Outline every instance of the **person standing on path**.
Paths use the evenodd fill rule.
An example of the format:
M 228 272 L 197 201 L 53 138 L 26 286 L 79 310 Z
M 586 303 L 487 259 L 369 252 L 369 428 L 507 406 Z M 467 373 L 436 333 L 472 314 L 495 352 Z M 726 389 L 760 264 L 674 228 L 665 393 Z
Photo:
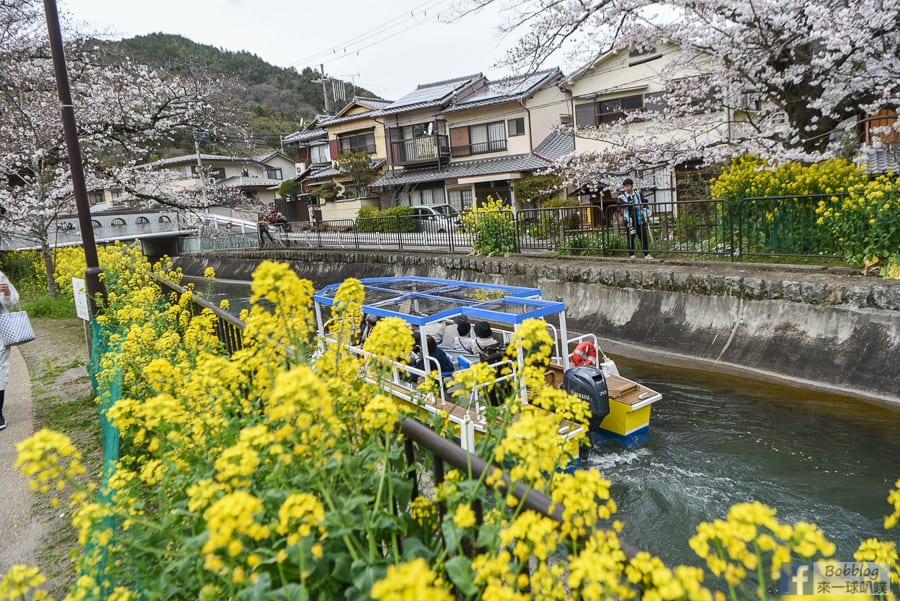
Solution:
M 11 348 L 6 346 L 0 340 L 0 430 L 4 430 L 7 426 L 5 418 L 3 415 L 3 407 L 5 399 L 5 391 L 9 381 Z M 0 311 L 7 312 L 19 302 L 19 294 L 13 285 L 5 274 L 0 271 Z
M 259 213 L 257 223 L 259 239 L 260 248 L 265 247 L 264 236 L 267 236 L 270 242 L 274 245 L 275 241 L 269 229 L 269 220 L 263 213 Z
M 640 238 L 645 259 L 652 259 L 649 250 L 649 237 L 650 239 L 648 220 L 652 211 L 645 202 L 640 192 L 634 189 L 632 179 L 628 178 L 623 181 L 624 192 L 618 198 L 618 203 L 621 207 L 628 232 L 628 247 L 630 258 L 635 259 L 635 237 Z

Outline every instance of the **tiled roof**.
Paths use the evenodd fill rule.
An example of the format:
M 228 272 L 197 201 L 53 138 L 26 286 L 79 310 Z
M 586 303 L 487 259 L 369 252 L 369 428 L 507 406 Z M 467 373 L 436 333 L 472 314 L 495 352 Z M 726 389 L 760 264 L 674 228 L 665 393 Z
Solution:
M 562 74 L 558 67 L 523 76 L 512 76 L 489 82 L 487 86 L 473 94 L 445 108 L 441 113 L 448 113 L 501 103 L 515 101 L 529 96 L 536 91 L 545 87 L 556 79 L 561 79 Z
M 361 97 L 355 97 L 354 100 L 358 103 L 369 107 L 375 109 L 380 109 L 390 105 L 395 101 L 388 100 Z
M 379 110 L 373 110 L 362 113 L 359 113 L 342 117 L 330 118 L 319 123 L 326 128 L 330 125 L 335 125 L 356 120 L 365 119 L 369 119 L 383 114 L 383 111 Z
M 575 139 L 574 135 L 571 131 L 553 130 L 535 148 L 534 153 L 543 158 L 553 161 L 555 161 L 565 155 L 575 151 Z
M 337 176 L 342 174 L 343 172 L 330 165 L 313 172 L 305 179 L 310 180 L 315 180 Z M 374 170 L 382 166 L 387 160 L 383 158 L 372 160 L 371 166 Z
M 468 85 L 483 78 L 482 73 L 435 82 L 420 85 L 413 91 L 407 94 L 388 106 L 382 109 L 382 114 L 391 114 L 439 105 L 450 99 L 454 93 Z
M 303 142 L 314 140 L 320 137 L 327 138 L 327 132 L 324 128 L 315 128 L 293 133 L 286 136 L 283 141 L 286 143 Z
M 217 182 L 217 184 L 235 188 L 268 188 L 272 186 L 280 186 L 283 180 L 264 178 L 260 178 L 236 176 L 231 176 Z
M 162 168 L 177 165 L 197 163 L 198 154 L 189 154 L 163 159 L 148 164 L 146 165 L 155 168 Z M 258 162 L 255 158 L 246 157 L 207 154 L 206 154 L 199 154 L 201 162 L 235 162 L 239 163 L 254 162 Z
M 499 157 L 456 162 L 440 168 L 436 167 L 420 169 L 409 169 L 389 171 L 370 185 L 375 188 L 380 188 L 398 185 L 413 184 L 459 178 L 471 177 L 484 175 L 526 171 L 532 171 L 549 167 L 549 162 L 533 154 L 519 154 Z

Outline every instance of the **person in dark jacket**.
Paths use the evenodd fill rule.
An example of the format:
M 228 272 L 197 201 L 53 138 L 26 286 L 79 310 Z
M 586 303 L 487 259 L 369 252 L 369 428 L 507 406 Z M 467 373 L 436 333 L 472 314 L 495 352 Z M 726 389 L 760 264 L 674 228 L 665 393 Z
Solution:
M 621 208 L 623 217 L 628 231 L 628 248 L 631 259 L 635 258 L 635 236 L 640 239 L 645 259 L 652 259 L 649 250 L 650 231 L 648 222 L 651 211 L 639 191 L 634 189 L 633 180 L 629 178 L 623 181 L 624 192 L 618 198 L 618 204 Z
M 445 351 L 440 348 L 433 337 L 427 335 L 426 339 L 427 349 L 429 358 L 435 358 L 438 362 L 442 375 L 450 375 L 454 370 L 454 366 L 450 358 Z M 411 366 L 421 370 L 425 370 L 425 362 L 424 355 L 421 355 Z M 429 366 L 433 369 L 433 363 Z

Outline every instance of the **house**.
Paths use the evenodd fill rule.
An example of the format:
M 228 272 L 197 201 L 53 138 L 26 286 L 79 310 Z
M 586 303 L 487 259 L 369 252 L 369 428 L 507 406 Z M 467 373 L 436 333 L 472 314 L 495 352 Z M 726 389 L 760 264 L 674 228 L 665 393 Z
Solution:
M 552 134 L 562 115 L 567 112 L 566 97 L 557 85 L 563 78 L 558 68 L 527 75 L 490 81 L 481 73 L 420 85 L 413 91 L 382 110 L 379 116 L 386 126 L 388 170 L 370 187 L 380 193 L 383 205 L 426 205 L 449 204 L 462 211 L 489 197 L 499 198 L 515 207 L 514 181 L 549 167 L 554 157 L 543 157 L 536 153 L 536 147 Z
M 247 200 L 243 204 L 248 211 L 255 211 L 260 208 L 272 205 L 277 195 L 277 189 L 284 180 L 292 176 L 295 168 L 292 160 L 280 152 L 272 152 L 261 155 L 250 157 L 204 154 L 183 155 L 156 161 L 147 165 L 152 170 L 170 172 L 172 178 L 168 185 L 173 191 L 182 191 L 194 194 L 208 194 L 218 190 L 226 190 L 238 193 Z
M 652 120 L 633 121 L 616 130 L 612 129 L 602 138 L 578 134 L 583 129 L 624 123 L 629 111 L 661 109 L 660 103 L 665 92 L 673 61 L 680 49 L 676 44 L 661 43 L 638 50 L 620 49 L 607 52 L 567 77 L 564 84 L 571 97 L 571 110 L 574 117 L 575 152 L 615 153 L 622 145 L 624 137 L 637 138 L 679 134 L 658 132 L 656 123 Z M 638 173 L 615 172 L 598 174 L 597 178 L 601 185 L 574 191 L 584 202 L 600 209 L 615 201 L 615 193 L 627 175 L 639 180 L 642 191 L 655 202 L 671 203 L 676 200 L 674 172 L 665 166 Z
M 305 171 L 301 178 L 302 191 L 315 197 L 324 185 L 335 186 L 337 194 L 334 199 L 324 200 L 320 197 L 316 206 L 321 213 L 321 218 L 327 221 L 354 219 L 361 207 L 379 205 L 379 199 L 368 192 L 368 181 L 353 181 L 353 175 L 337 167 L 336 162 L 349 153 L 362 152 L 370 156 L 370 169 L 379 174 L 385 165 L 386 148 L 383 123 L 377 118 L 381 110 L 391 102 L 368 98 L 355 97 L 334 116 L 317 119 L 314 128 L 289 137 L 290 141 L 298 143 L 298 158 Z

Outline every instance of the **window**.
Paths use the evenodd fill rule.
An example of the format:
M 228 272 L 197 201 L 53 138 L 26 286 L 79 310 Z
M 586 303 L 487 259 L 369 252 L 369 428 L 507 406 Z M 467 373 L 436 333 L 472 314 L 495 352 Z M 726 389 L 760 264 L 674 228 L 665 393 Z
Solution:
M 577 127 L 593 127 L 605 123 L 611 123 L 625 118 L 627 111 L 644 108 L 644 94 L 634 95 L 575 105 L 575 122 Z
M 332 162 L 329 145 L 327 143 L 310 147 L 310 160 L 312 164 L 326 164 Z
M 375 137 L 373 132 L 368 133 L 348 136 L 339 138 L 339 146 L 341 154 L 360 151 L 372 154 L 376 153 L 375 142 Z
M 634 95 L 598 102 L 597 123 L 608 123 L 617 121 L 626 117 L 625 111 L 644 108 L 643 95 Z
M 470 188 L 451 190 L 448 191 L 448 199 L 450 204 L 459 211 L 465 210 L 471 207 L 473 203 L 472 191 Z
M 103 196 L 102 192 L 90 192 L 89 195 L 89 202 L 92 206 L 103 202 Z
M 424 188 L 411 190 L 403 197 L 405 204 L 414 205 L 427 205 L 440 204 L 444 202 L 443 188 Z
M 513 119 L 509 119 L 507 123 L 508 135 L 510 137 L 517 136 L 525 134 L 525 128 L 524 117 Z
M 506 149 L 506 140 L 504 123 L 501 121 L 480 125 L 470 126 L 469 130 L 471 145 L 471 153 L 474 154 L 500 151 Z
M 269 166 L 266 166 L 266 176 L 268 179 L 281 180 L 283 179 L 282 169 Z

